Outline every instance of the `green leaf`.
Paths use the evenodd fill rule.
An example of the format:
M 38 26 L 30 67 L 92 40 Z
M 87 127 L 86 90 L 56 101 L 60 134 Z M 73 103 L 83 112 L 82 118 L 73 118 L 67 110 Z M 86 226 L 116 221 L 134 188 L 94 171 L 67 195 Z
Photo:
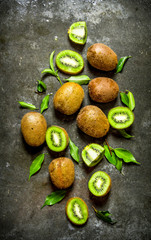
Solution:
M 69 137 L 69 142 L 70 154 L 75 161 L 79 163 L 79 157 L 80 159 L 79 154 L 79 148 L 72 142 L 70 138 Z
M 49 69 L 45 69 L 40 73 L 48 73 L 54 76 L 56 76 L 56 74 L 53 70 Z
M 46 197 L 44 204 L 41 208 L 41 209 L 45 206 L 47 205 L 50 206 L 55 204 L 61 201 L 65 196 L 67 191 L 65 190 L 59 190 L 57 191 L 51 193 L 51 194 Z
M 116 169 L 120 171 L 121 173 L 122 169 L 122 163 L 123 163 L 121 159 L 119 159 L 115 154 L 116 158 L 116 166 L 115 164 Z
M 118 130 L 119 132 L 123 137 L 128 139 L 133 137 L 135 137 L 131 135 L 126 132 L 125 129 L 120 129 Z
M 116 73 L 117 73 L 121 72 L 127 59 L 132 57 L 130 56 L 126 56 L 121 58 L 120 58 L 117 65 L 116 69 Z
M 30 168 L 29 181 L 31 177 L 31 176 L 41 169 L 41 166 L 44 160 L 44 155 L 46 154 L 41 154 L 35 158 L 32 163 L 30 167 Z
M 18 103 L 22 106 L 20 107 L 26 108 L 31 110 L 35 110 L 39 108 L 36 108 L 36 106 L 25 102 L 19 101 Z
M 129 99 L 126 93 L 124 92 L 120 92 L 121 101 L 128 107 L 129 107 Z
M 44 97 L 41 104 L 41 113 L 48 108 L 49 102 L 49 95 L 48 95 Z
M 110 151 L 107 145 L 104 145 L 105 152 L 105 156 L 109 162 L 110 163 L 114 165 L 115 167 L 116 165 L 116 158 L 115 160 L 114 152 L 112 152 L 110 153 Z M 111 154 L 112 153 L 112 156 Z
M 137 164 L 141 164 L 138 162 L 137 162 L 135 158 L 130 151 L 127 150 L 122 148 L 115 148 L 114 151 L 117 157 L 120 157 L 118 158 L 123 159 L 124 162 L 128 163 L 132 162 Z
M 53 72 L 55 72 L 53 63 L 54 53 L 56 51 L 53 51 L 50 55 L 50 68 L 51 68 Z
M 108 212 L 110 211 L 101 211 L 97 210 L 92 206 L 94 210 L 97 217 L 102 220 L 106 222 L 111 224 L 115 224 L 116 222 L 117 221 L 113 221 L 110 216 L 112 215 Z
M 81 85 L 86 84 L 88 84 L 91 79 L 86 75 L 82 75 L 78 76 L 72 76 L 66 79 L 63 79 L 64 81 L 73 82 L 77 83 Z
M 43 81 L 37 80 L 38 82 L 37 91 L 41 93 L 45 91 L 46 91 L 47 87 L 45 83 Z
M 128 93 L 127 94 L 128 100 L 129 98 L 129 103 L 128 107 L 129 107 L 131 111 L 133 111 L 135 107 L 135 100 L 133 95 L 132 92 L 131 92 L 127 90 Z

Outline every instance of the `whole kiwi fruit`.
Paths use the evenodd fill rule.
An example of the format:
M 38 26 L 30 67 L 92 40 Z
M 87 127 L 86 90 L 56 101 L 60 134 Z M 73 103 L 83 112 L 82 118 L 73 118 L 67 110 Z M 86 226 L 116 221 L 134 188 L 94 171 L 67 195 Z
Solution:
M 59 189 L 65 189 L 69 187 L 73 184 L 75 176 L 74 165 L 72 160 L 68 158 L 64 157 L 60 157 L 55 159 L 49 164 L 49 172 L 52 183 Z
M 95 68 L 104 71 L 111 71 L 115 69 L 117 65 L 118 62 L 116 53 L 109 47 L 104 44 L 100 43 L 96 43 L 92 45 L 88 48 L 87 55 L 87 59 L 90 64 L 91 65 Z
M 37 112 L 29 112 L 24 115 L 21 121 L 21 131 L 25 140 L 28 145 L 35 147 L 37 147 L 41 145 L 45 142 L 45 139 L 47 127 L 47 123 L 43 115 Z
M 82 87 L 78 84 L 73 82 L 66 82 L 68 83 L 64 83 L 57 91 L 54 96 L 53 102 L 54 106 L 55 109 L 62 113 L 66 115 L 71 115 L 75 113 L 80 107 L 84 98 L 84 91 Z
M 73 224 L 77 225 L 81 225 L 85 224 L 88 218 L 89 214 L 87 205 L 84 200 L 78 197 L 72 197 L 74 198 L 70 198 L 67 202 L 66 207 L 66 214 L 68 218 Z
M 88 105 L 84 107 L 83 107 L 78 114 L 77 117 L 76 122 L 77 120 L 77 126 L 86 134 L 90 136 L 95 138 L 99 138 L 105 136 L 109 130 L 110 125 L 106 116 L 100 108 L 96 106 L 92 105 Z
M 90 81 L 88 85 L 89 95 L 92 100 L 96 102 L 105 103 L 111 102 L 112 101 L 116 98 L 117 98 L 119 91 L 119 87 L 118 85 L 113 79 L 104 77 L 99 77 Z

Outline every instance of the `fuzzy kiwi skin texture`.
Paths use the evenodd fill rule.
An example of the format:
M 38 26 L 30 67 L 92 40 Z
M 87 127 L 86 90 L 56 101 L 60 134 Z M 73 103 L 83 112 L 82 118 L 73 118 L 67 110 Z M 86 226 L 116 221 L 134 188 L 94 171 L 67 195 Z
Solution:
M 115 69 L 117 65 L 118 61 L 116 53 L 109 47 L 104 44 L 100 43 L 96 43 L 94 44 L 88 48 L 87 55 L 87 59 L 90 64 L 91 65 L 95 68 L 104 71 L 111 71 Z
M 75 176 L 74 164 L 73 163 L 71 159 L 64 157 L 60 157 L 55 159 L 49 164 L 49 172 L 51 180 L 55 186 L 59 189 L 65 189 L 69 187 L 73 184 Z
M 47 123 L 43 115 L 37 112 L 29 112 L 24 115 L 21 121 L 21 131 L 25 140 L 27 144 L 33 147 L 37 147 L 41 145 L 45 142 L 45 139 L 47 127 Z
M 71 115 L 75 113 L 80 107 L 84 98 L 84 91 L 82 87 L 78 84 L 73 82 L 67 82 L 62 85 L 55 94 L 53 101 L 54 107 L 57 110 L 62 113 L 66 115 Z
M 82 225 L 86 223 L 88 219 L 89 215 L 88 207 L 84 200 L 78 197 L 75 197 L 71 198 L 67 201 L 65 211 L 68 218 L 73 224 L 78 225 Z M 74 220 L 73 222 L 71 218 L 69 218 L 67 208 L 68 210 L 68 204 L 73 200 L 76 199 L 82 201 L 85 205 L 87 209 L 87 215 L 88 213 L 87 218 L 85 222 L 80 224 L 74 222 Z
M 88 86 L 89 94 L 90 97 L 93 101 L 101 103 L 107 103 L 112 101 L 117 98 L 119 91 L 119 87 L 118 85 L 113 79 L 104 77 L 99 77 L 90 81 Z
M 78 115 L 76 120 L 77 122 L 77 126 L 86 134 L 90 136 L 95 138 L 99 138 L 104 136 L 108 133 L 110 126 L 108 120 L 106 116 L 101 109 L 96 106 L 91 105 L 87 105 L 81 109 Z

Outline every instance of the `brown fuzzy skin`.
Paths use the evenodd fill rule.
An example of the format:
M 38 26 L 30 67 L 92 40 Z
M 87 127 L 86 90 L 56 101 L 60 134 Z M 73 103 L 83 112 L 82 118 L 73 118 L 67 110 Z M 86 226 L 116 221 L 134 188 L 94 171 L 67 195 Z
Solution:
M 64 84 L 63 84 L 58 90 L 55 94 L 53 101 L 54 105 L 54 108 L 60 112 L 67 115 L 71 115 L 75 113 L 80 107 L 84 98 L 84 91 L 82 87 L 78 84 L 73 82 L 68 82 Z
M 24 115 L 21 121 L 21 131 L 25 140 L 28 145 L 35 147 L 37 147 L 41 145 L 45 142 L 45 138 L 47 127 L 47 123 L 43 115 L 37 112 L 29 112 Z
M 78 197 L 74 197 L 72 198 L 71 198 L 67 201 L 65 209 L 66 214 L 68 218 L 73 224 L 78 225 L 82 225 L 86 223 L 86 222 L 82 224 L 77 224 L 74 222 L 68 217 L 67 210 L 68 205 L 70 202 L 71 201 L 74 199 L 78 199 L 82 201 L 84 203 L 87 208 L 88 213 L 88 217 L 89 217 L 89 214 L 88 207 L 84 200 Z M 88 218 L 86 219 L 88 220 Z
M 80 129 L 85 133 L 90 136 L 95 138 L 99 138 L 105 136 L 109 130 L 110 125 L 106 116 L 101 109 L 96 106 L 90 105 L 83 107 L 79 113 L 76 120 L 77 120 L 77 124 Z
M 87 55 L 87 59 L 88 61 L 93 67 L 103 71 L 111 71 L 115 69 L 117 65 L 118 62 L 116 53 L 109 47 L 101 43 L 96 43 L 94 44 L 88 48 Z
M 54 185 L 59 189 L 65 189 L 69 187 L 73 184 L 75 176 L 74 166 L 73 161 L 68 158 L 64 157 L 60 157 L 55 159 L 49 164 L 49 171 L 50 177 Z
M 96 102 L 105 103 L 113 101 L 118 95 L 119 91 L 119 87 L 118 85 L 113 79 L 104 77 L 99 77 L 90 81 L 88 86 L 89 94 L 90 98 L 94 101 Z

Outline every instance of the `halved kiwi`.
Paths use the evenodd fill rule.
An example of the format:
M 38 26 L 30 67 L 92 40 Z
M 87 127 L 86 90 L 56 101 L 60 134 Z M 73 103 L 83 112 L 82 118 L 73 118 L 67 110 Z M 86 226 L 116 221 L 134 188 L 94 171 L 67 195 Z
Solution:
M 46 142 L 50 150 L 54 151 L 55 152 L 59 152 L 63 151 L 67 147 L 69 140 L 68 134 L 67 133 L 65 129 L 61 127 L 57 126 L 52 126 L 48 128 L 46 134 Z
M 69 39 L 75 43 L 79 44 L 84 45 L 87 39 L 87 29 L 86 22 L 82 21 L 80 22 L 76 22 L 71 25 L 68 31 L 69 37 Z
M 132 124 L 134 120 L 134 115 L 132 111 L 128 108 L 127 107 L 123 107 L 119 106 L 119 107 L 112 108 L 109 112 L 108 115 L 108 120 L 111 126 L 116 129 L 123 129 L 127 128 L 132 125 Z
M 83 149 L 82 154 L 82 158 L 85 163 L 88 167 L 92 167 L 99 163 L 103 157 L 105 152 L 105 150 L 101 145 L 94 143 L 88 145 Z
M 109 175 L 105 172 L 101 171 L 98 171 L 94 173 L 91 177 L 88 183 L 88 186 L 89 190 L 94 196 L 101 197 L 105 196 L 110 190 L 111 186 L 111 179 Z
M 88 214 L 88 209 L 87 204 L 83 201 L 84 200 L 78 197 L 73 197 L 75 198 L 71 198 L 67 201 L 66 208 L 66 213 L 68 218 L 72 223 L 77 225 L 81 225 L 85 224 L 88 218 L 89 212 Z
M 78 53 L 74 51 L 70 50 L 63 50 L 65 51 L 61 51 L 56 57 L 56 64 L 59 69 L 63 72 L 69 74 L 75 75 L 81 72 L 84 67 L 84 61 L 81 55 Z

